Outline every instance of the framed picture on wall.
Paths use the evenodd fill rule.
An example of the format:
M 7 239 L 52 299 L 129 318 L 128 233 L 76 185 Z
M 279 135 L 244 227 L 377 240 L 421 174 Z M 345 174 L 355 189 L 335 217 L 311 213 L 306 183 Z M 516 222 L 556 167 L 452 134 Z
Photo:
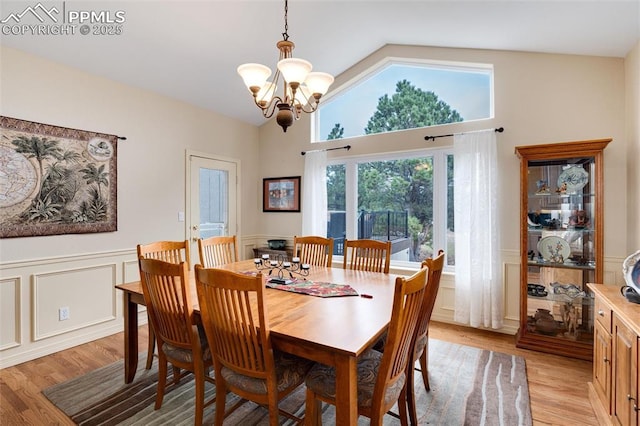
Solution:
M 263 212 L 300 212 L 300 186 L 301 176 L 295 177 L 263 178 Z

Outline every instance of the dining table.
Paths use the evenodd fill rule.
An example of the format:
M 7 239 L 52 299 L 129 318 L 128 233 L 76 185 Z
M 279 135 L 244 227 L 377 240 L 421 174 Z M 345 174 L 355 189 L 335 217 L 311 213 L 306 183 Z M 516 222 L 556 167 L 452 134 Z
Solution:
M 336 371 L 336 425 L 356 425 L 358 420 L 357 399 L 357 359 L 383 335 L 388 326 L 391 315 L 396 275 L 339 268 L 310 265 L 307 276 L 292 274 L 299 281 L 307 281 L 321 285 L 346 285 L 352 288 L 354 295 L 323 297 L 267 287 L 265 293 L 265 305 L 273 348 L 334 367 Z M 123 292 L 125 368 L 125 383 L 131 383 L 135 377 L 138 361 L 138 306 L 145 304 L 140 280 L 115 286 Z M 258 260 L 250 259 L 216 267 L 250 275 L 258 271 Z M 195 283 L 195 274 L 191 268 L 189 275 L 191 293 L 194 304 L 195 314 L 199 316 Z M 282 271 L 282 267 L 260 271 L 266 275 Z

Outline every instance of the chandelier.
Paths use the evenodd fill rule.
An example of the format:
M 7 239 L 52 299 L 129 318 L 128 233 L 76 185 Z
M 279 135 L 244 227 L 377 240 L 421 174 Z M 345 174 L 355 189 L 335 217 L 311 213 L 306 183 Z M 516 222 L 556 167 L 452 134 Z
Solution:
M 267 66 L 255 63 L 248 63 L 238 66 L 237 71 L 252 94 L 256 105 L 260 108 L 265 118 L 271 118 L 277 109 L 276 122 L 282 127 L 284 132 L 293 124 L 294 120 L 298 120 L 302 113 L 312 113 L 317 109 L 320 99 L 327 91 L 334 80 L 332 75 L 322 72 L 311 72 L 312 64 L 306 60 L 292 57 L 292 51 L 295 46 L 293 42 L 289 41 L 287 16 L 288 12 L 288 0 L 285 0 L 284 27 L 283 39 L 276 44 L 280 53 L 276 71 L 272 81 L 267 81 L 273 72 Z M 280 87 L 283 95 L 276 95 L 276 91 Z M 279 82 L 282 77 L 283 82 Z

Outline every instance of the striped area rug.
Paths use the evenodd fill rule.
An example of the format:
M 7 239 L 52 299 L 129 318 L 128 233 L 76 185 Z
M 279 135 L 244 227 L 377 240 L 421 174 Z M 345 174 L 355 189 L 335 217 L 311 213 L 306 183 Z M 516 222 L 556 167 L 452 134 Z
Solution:
M 532 425 L 525 361 L 521 357 L 430 339 L 429 350 L 429 368 L 431 391 L 425 392 L 420 372 L 415 371 L 416 395 L 420 425 Z M 114 363 L 79 377 L 43 390 L 44 395 L 78 425 L 193 425 L 194 383 L 191 377 L 185 377 L 178 386 L 169 385 L 161 409 L 154 411 L 157 371 L 155 362 L 151 370 L 144 370 L 144 357 L 142 355 L 134 382 L 128 385 L 123 384 L 123 362 Z M 227 425 L 257 425 L 268 424 L 268 414 L 266 409 L 248 401 L 224 421 Z M 305 390 L 303 386 L 281 403 L 281 408 L 298 415 L 304 415 Z M 335 424 L 334 406 L 323 405 L 323 424 Z M 215 408 L 215 403 L 205 409 L 205 424 L 213 424 Z M 397 425 L 400 420 L 386 415 L 384 424 Z M 207 383 L 206 400 L 215 394 L 215 387 Z M 231 406 L 237 399 L 230 393 L 227 397 L 227 406 Z M 281 417 L 281 424 L 292 424 L 287 418 Z M 359 424 L 367 425 L 369 420 L 361 417 Z

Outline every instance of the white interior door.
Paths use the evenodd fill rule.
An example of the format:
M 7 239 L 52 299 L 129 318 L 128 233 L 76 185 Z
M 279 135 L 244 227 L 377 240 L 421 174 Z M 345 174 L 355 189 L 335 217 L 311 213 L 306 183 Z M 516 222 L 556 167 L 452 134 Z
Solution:
M 198 238 L 207 238 L 213 236 L 233 235 L 237 233 L 237 172 L 238 166 L 236 162 L 203 157 L 191 154 L 188 158 L 190 173 L 190 180 L 189 197 L 187 217 L 189 218 L 188 231 L 190 235 L 192 264 L 198 263 L 199 259 L 197 243 Z

